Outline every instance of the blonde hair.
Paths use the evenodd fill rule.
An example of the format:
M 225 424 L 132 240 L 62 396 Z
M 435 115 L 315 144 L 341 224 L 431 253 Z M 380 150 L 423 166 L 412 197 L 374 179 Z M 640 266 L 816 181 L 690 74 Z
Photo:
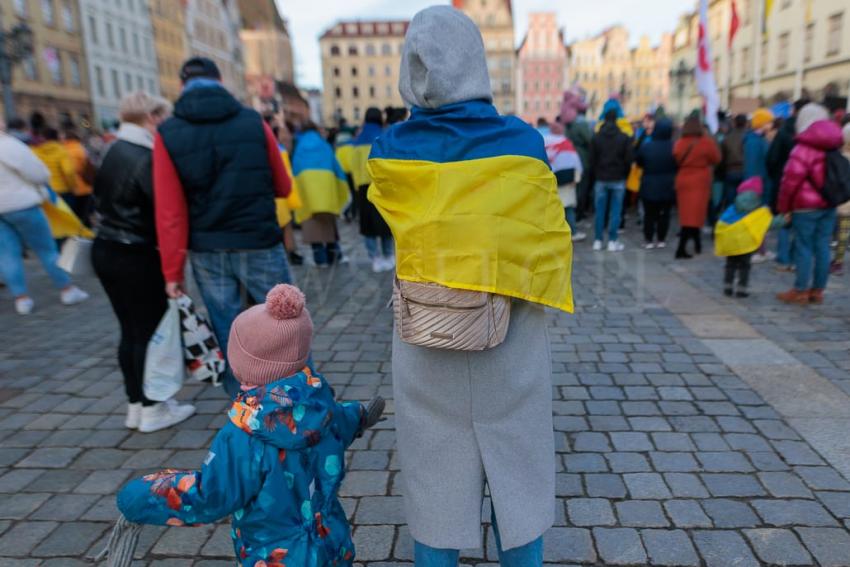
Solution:
M 161 97 L 139 91 L 127 95 L 122 98 L 119 105 L 119 113 L 121 121 L 141 125 L 151 116 L 159 117 L 165 115 L 170 114 L 172 107 L 171 103 L 167 100 Z

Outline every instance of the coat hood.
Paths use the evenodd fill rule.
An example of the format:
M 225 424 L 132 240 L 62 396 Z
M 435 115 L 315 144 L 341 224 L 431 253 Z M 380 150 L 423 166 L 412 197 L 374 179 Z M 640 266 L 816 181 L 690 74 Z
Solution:
M 748 214 L 762 206 L 762 198 L 760 194 L 752 191 L 748 191 L 743 193 L 739 193 L 736 197 L 734 203 L 735 210 L 740 214 Z
M 801 134 L 807 130 L 810 126 L 816 122 L 829 119 L 829 111 L 822 105 L 815 103 L 810 103 L 801 108 L 796 117 L 795 124 L 796 133 Z
M 661 119 L 656 122 L 652 135 L 652 140 L 667 141 L 672 139 L 673 131 L 673 123 L 668 119 Z
M 58 160 L 58 157 L 67 153 L 65 146 L 60 142 L 51 140 L 52 141 L 45 141 L 34 147 L 35 150 L 41 159 L 50 158 L 54 157 Z
M 222 122 L 234 116 L 243 108 L 240 102 L 222 86 L 217 84 L 213 86 L 203 86 L 184 91 L 176 103 L 174 109 L 174 116 L 181 118 L 194 123 L 211 123 Z
M 609 98 L 604 104 L 599 120 L 604 120 L 606 116 L 609 112 L 613 110 L 616 114 L 617 119 L 621 119 L 625 116 L 623 111 L 622 106 L 619 100 L 615 98 Z
M 432 6 L 421 11 L 414 16 L 407 31 L 400 70 L 399 89 L 404 102 L 412 107 L 435 108 L 454 103 L 473 100 L 492 101 L 492 93 L 484 46 L 480 32 L 472 20 L 460 11 L 448 6 Z
M 819 120 L 810 125 L 807 129 L 797 136 L 797 142 L 824 151 L 829 151 L 839 149 L 843 144 L 843 138 L 841 128 L 836 124 L 830 120 Z
M 243 392 L 237 397 L 228 413 L 230 420 L 243 431 L 279 449 L 298 450 L 315 445 L 329 433 L 330 428 L 335 426 L 335 404 L 331 387 L 308 367 L 293 376 Z

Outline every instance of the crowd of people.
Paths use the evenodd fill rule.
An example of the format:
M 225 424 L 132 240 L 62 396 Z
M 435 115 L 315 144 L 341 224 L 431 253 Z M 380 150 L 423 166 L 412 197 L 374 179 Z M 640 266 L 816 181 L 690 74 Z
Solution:
M 661 111 L 645 116 L 640 123 L 631 124 L 624 116 L 618 97 L 609 98 L 595 124 L 586 117 L 587 107 L 577 89 L 565 92 L 561 114 L 554 120 L 581 160 L 575 168 L 578 197 L 563 200 L 576 241 L 585 238 L 576 228 L 574 219 L 593 214 L 594 251 L 607 250 L 614 253 L 624 249 L 618 237 L 631 204 L 643 229 L 645 250 L 665 249 L 674 206 L 678 216 L 679 238 L 674 258 L 684 260 L 703 252 L 703 234 L 713 235 L 718 221 L 734 206 L 740 193 L 752 192 L 751 179 L 759 180 L 759 203 L 780 219 L 772 225 L 778 230 L 776 251 L 769 250 L 762 237 L 755 251 L 740 255 L 748 273 L 750 264 L 775 260 L 776 271 L 797 273 L 793 289 L 778 295 L 778 300 L 795 304 L 822 303 L 829 275 L 842 275 L 850 227 L 850 203 L 836 204 L 823 195 L 829 182 L 827 169 L 837 178 L 844 169 L 829 169 L 833 158 L 850 160 L 850 117 L 830 113 L 824 106 L 803 98 L 795 103 L 790 117 L 776 117 L 768 108 L 759 108 L 749 115 L 721 116 L 720 130 L 712 135 L 699 112 L 692 113 L 679 128 Z M 542 119 L 537 123 L 544 137 L 550 135 L 553 125 Z M 836 183 L 850 189 L 849 179 L 835 179 Z M 748 296 L 745 282 L 738 296 Z
M 830 272 L 840 274 L 850 229 L 850 205 L 835 203 L 824 192 L 844 166 L 835 160 L 842 148 L 850 159 L 850 125 L 841 126 L 822 106 L 802 99 L 784 121 L 763 108 L 725 121 L 714 135 L 695 112 L 679 128 L 662 111 L 631 124 L 616 96 L 607 101 L 598 120 L 590 121 L 581 91 L 567 90 L 558 118 L 531 126 L 495 111 L 483 41 L 473 21 L 450 6 L 434 6 L 415 15 L 405 38 L 399 88 L 408 110 L 369 108 L 363 126 L 326 131 L 314 123 L 282 124 L 242 105 L 223 85 L 215 62 L 196 56 L 181 66 L 182 94 L 175 103 L 140 92 L 124 96 L 115 133 L 83 142 L 72 128 L 54 129 L 39 115 L 11 122 L 0 136 L 0 272 L 22 315 L 34 309 L 22 276 L 25 249 L 38 256 L 67 305 L 87 299 L 58 265 L 58 248 L 41 205 L 59 198 L 95 233 L 91 262 L 121 327 L 118 359 L 128 400 L 125 427 L 147 433 L 170 427 L 194 415 L 192 404 L 147 399 L 144 386 L 147 347 L 170 301 L 185 295 L 188 265 L 228 365 L 222 384 L 233 405 L 200 471 L 165 471 L 134 480 L 118 494 L 118 506 L 130 521 L 166 525 L 199 524 L 233 514 L 234 550 L 242 565 L 353 565 L 355 553 L 344 511 L 337 498 L 347 446 L 381 419 L 384 401 L 338 403 L 312 361 L 312 323 L 303 293 L 294 287 L 290 264 L 303 263 L 293 231 L 297 227 L 317 269 L 348 261 L 340 244 L 339 219 L 358 222 L 363 246 L 374 272 L 394 271 L 395 328 L 392 351 L 395 422 L 407 517 L 417 566 L 456 565 L 460 549 L 481 547 L 481 508 L 487 483 L 500 564 L 506 567 L 542 566 L 542 536 L 555 520 L 555 450 L 552 434 L 551 364 L 544 306 L 572 313 L 572 244 L 587 239 L 579 224 L 592 215 L 593 251 L 622 252 L 620 231 L 635 208 L 647 250 L 666 249 L 675 205 L 680 230 L 675 259 L 686 260 L 703 251 L 703 235 L 714 232 L 716 254 L 726 257 L 724 293 L 746 298 L 751 263 L 775 258 L 778 271 L 796 271 L 794 288 L 778 297 L 794 304 L 821 303 Z M 766 250 L 765 234 L 778 228 L 777 253 Z

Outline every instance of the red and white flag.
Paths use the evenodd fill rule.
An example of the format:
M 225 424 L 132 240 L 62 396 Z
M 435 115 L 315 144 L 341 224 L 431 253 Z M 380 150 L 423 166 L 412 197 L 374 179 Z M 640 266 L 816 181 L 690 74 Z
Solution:
M 700 7 L 697 64 L 695 68 L 695 76 L 698 93 L 702 96 L 704 103 L 705 121 L 712 133 L 716 133 L 719 127 L 718 111 L 719 107 L 719 97 L 714 74 L 708 29 L 708 0 L 700 0 Z
M 733 44 L 736 35 L 740 26 L 740 20 L 737 8 L 736 0 L 732 0 L 731 5 L 731 16 L 729 33 L 728 40 L 728 46 L 730 50 Z

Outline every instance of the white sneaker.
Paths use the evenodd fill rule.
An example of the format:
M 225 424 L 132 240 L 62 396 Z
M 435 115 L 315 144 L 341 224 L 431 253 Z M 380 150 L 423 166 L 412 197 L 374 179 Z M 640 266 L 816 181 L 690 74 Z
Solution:
M 194 406 L 190 404 L 179 404 L 174 399 L 169 399 L 164 402 L 158 403 L 152 406 L 142 407 L 141 412 L 140 422 L 138 430 L 143 433 L 147 433 L 165 429 L 184 421 L 193 415 L 196 410 Z
M 67 306 L 75 305 L 85 301 L 91 297 L 87 293 L 75 286 L 72 286 L 61 292 L 61 303 Z
M 656 248 L 656 244 L 652 242 L 649 242 L 645 244 L 644 247 L 646 250 L 652 250 Z
M 584 241 L 587 237 L 586 233 L 580 232 L 574 232 L 572 236 L 572 241 L 575 242 L 579 242 Z
M 624 246 L 621 242 L 617 241 L 610 241 L 608 244 L 607 250 L 610 252 L 618 252 L 623 250 Z
M 382 259 L 382 263 L 383 271 L 393 271 L 396 265 L 394 257 L 387 257 Z
M 658 249 L 663 249 L 667 247 L 666 242 L 662 241 L 663 242 L 658 242 L 656 246 L 657 246 Z
M 127 414 L 125 422 L 125 427 L 129 429 L 138 429 L 140 425 L 142 410 L 142 403 L 128 403 L 127 410 Z
M 771 251 L 766 251 L 765 256 L 769 261 L 773 261 L 775 260 L 777 256 L 775 252 Z
M 758 253 L 757 253 L 752 256 L 751 262 L 754 264 L 760 264 L 766 262 L 768 259 L 766 255 Z
M 21 315 L 27 315 L 31 314 L 34 308 L 34 301 L 29 297 L 23 297 L 15 300 L 15 308 L 17 313 Z
M 595 240 L 593 244 L 593 250 L 596 251 L 601 251 L 603 248 L 603 242 L 600 240 Z
M 372 269 L 373 273 L 379 273 L 384 271 L 384 265 L 382 257 L 376 257 L 372 259 Z

